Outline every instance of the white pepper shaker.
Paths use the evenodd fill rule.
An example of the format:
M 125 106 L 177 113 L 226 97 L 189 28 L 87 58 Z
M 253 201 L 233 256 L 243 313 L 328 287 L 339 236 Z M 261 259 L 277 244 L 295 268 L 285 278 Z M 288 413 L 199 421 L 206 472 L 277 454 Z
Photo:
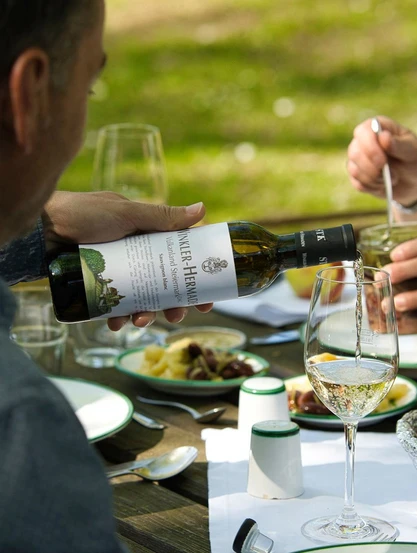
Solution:
M 259 422 L 253 425 L 252 430 L 249 461 L 248 482 L 247 490 L 250 495 L 266 499 L 286 499 L 300 496 L 303 492 L 303 482 L 299 426 L 292 421 L 271 420 Z

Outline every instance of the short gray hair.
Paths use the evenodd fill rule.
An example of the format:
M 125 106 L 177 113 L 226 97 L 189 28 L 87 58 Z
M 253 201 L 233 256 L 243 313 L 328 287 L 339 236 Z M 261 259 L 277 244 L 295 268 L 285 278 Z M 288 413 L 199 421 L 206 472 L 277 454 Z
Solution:
M 25 50 L 31 47 L 39 47 L 47 53 L 51 62 L 51 80 L 53 85 L 59 88 L 65 85 L 71 63 L 84 30 L 93 24 L 97 9 L 97 0 L 0 0 L 0 81 L 4 81 L 8 76 L 13 65 L 20 54 Z

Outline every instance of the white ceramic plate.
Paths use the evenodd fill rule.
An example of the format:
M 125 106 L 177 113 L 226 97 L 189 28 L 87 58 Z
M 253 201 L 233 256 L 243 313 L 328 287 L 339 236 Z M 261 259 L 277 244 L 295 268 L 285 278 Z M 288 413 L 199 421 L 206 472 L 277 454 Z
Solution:
M 186 327 L 170 332 L 165 338 L 165 343 L 170 344 L 178 340 L 185 338 L 189 338 L 201 345 L 208 348 L 212 348 L 231 349 L 229 348 L 241 349 L 245 346 L 247 339 L 246 335 L 242 332 L 232 328 L 212 326 L 197 326 L 195 327 Z
M 400 357 L 399 368 L 417 368 L 417 333 L 412 335 L 399 335 L 399 351 Z M 346 343 L 346 328 L 341 328 L 339 334 L 339 340 L 338 335 L 332 334 L 332 345 L 336 347 L 340 346 L 342 350 L 346 349 L 342 345 Z M 300 338 L 301 342 L 304 342 L 306 324 L 304 323 L 300 328 Z M 346 350 L 349 353 L 353 353 L 353 351 Z
M 417 403 L 417 383 L 410 379 L 398 375 L 395 382 L 407 384 L 408 392 L 402 397 L 398 401 L 397 405 L 386 411 L 374 414 L 369 414 L 359 422 L 359 426 L 364 426 L 374 424 L 392 416 L 400 414 L 408 410 Z M 343 423 L 339 418 L 334 415 L 318 415 L 298 413 L 291 413 L 291 419 L 295 421 L 308 423 L 309 425 L 321 428 L 343 428 Z M 298 376 L 286 379 L 285 383 L 287 391 L 292 389 L 307 390 L 312 389 L 306 375 Z
M 128 350 L 117 357 L 115 364 L 115 368 L 139 380 L 154 389 L 170 394 L 179 394 L 191 396 L 212 396 L 225 393 L 239 386 L 247 377 L 243 377 L 220 381 L 179 380 L 159 378 L 141 374 L 137 371 L 141 365 L 143 358 L 143 348 L 136 348 L 138 349 Z M 263 358 L 248 352 L 233 349 L 228 351 L 232 352 L 241 359 L 252 365 L 254 372 L 258 375 L 267 373 L 269 368 L 269 363 Z
M 130 400 L 122 394 L 110 388 L 90 382 L 78 379 L 65 378 L 59 377 L 50 377 L 51 382 L 55 384 L 67 399 L 73 408 L 83 427 L 90 442 L 95 442 L 108 437 L 119 431 L 129 423 L 133 414 L 133 406 Z
M 356 544 L 348 544 L 318 547 L 318 548 L 300 550 L 293 553 L 305 553 L 309 552 L 313 553 L 415 553 L 417 550 L 417 543 L 413 542 L 405 543 L 407 542 L 399 542 L 395 543 L 378 543 Z

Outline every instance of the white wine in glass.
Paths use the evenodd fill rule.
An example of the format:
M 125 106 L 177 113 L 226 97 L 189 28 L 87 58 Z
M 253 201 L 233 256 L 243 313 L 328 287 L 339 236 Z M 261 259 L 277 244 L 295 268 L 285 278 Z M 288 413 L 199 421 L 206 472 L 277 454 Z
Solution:
M 358 515 L 354 505 L 354 458 L 357 427 L 360 420 L 375 409 L 389 391 L 396 377 L 399 362 L 397 326 L 390 277 L 386 271 L 363 266 L 360 259 L 352 267 L 345 267 L 345 279 L 336 281 L 334 269 L 321 269 L 316 276 L 306 330 L 304 358 L 306 372 L 314 391 L 327 408 L 341 419 L 344 425 L 346 448 L 345 489 L 345 500 L 343 509 L 340 515 L 320 517 L 306 522 L 302 528 L 302 533 L 315 542 L 340 543 L 381 541 L 395 541 L 399 531 L 387 521 Z

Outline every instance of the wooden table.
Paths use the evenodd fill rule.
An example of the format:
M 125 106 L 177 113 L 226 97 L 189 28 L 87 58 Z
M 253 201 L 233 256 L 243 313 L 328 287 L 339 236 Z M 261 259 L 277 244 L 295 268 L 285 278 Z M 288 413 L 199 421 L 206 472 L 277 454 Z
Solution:
M 107 463 L 123 462 L 137 458 L 146 458 L 161 454 L 181 445 L 194 445 L 199 451 L 196 461 L 180 475 L 157 483 L 148 482 L 134 476 L 125 476 L 112 480 L 115 515 L 118 522 L 118 533 L 133 553 L 209 553 L 207 467 L 204 444 L 200 437 L 204 426 L 194 421 L 187 413 L 170 408 L 140 404 L 134 397 L 139 393 L 153 397 L 173 398 L 149 389 L 137 380 L 114 369 L 89 369 L 76 364 L 69 351 L 64 371 L 64 376 L 76 377 L 104 384 L 122 392 L 131 399 L 135 407 L 142 412 L 165 422 L 167 427 L 161 431 L 148 429 L 133 421 L 117 434 L 93 445 Z M 247 346 L 247 350 L 266 358 L 270 363 L 270 374 L 285 378 L 303 373 L 303 347 L 299 341 L 286 344 L 269 346 Z M 212 325 L 232 327 L 244 332 L 250 337 L 264 334 L 274 329 L 221 315 L 214 312 L 204 315 L 192 310 L 182 325 Z M 227 405 L 227 412 L 216 424 L 217 428 L 236 427 L 238 394 L 237 390 L 225 395 L 207 398 L 181 397 L 184 402 L 199 409 Z M 360 431 L 395 431 L 396 418 L 394 417 L 372 427 L 367 427 Z M 413 378 L 417 377 L 417 371 L 406 370 L 404 374 Z

